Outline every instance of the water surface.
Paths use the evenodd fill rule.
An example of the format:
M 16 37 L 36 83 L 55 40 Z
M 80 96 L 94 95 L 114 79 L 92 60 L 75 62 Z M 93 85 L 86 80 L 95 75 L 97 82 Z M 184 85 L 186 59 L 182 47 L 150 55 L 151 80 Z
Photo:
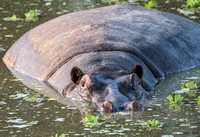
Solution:
M 116 113 L 103 114 L 98 111 L 94 105 L 75 101 L 77 106 L 73 106 L 74 100 L 66 100 L 54 92 L 45 91 L 39 87 L 37 81 L 31 85 L 37 88 L 37 91 L 33 91 L 22 84 L 22 80 L 12 75 L 12 74 L 3 63 L 0 59 L 0 136 L 49 136 L 103 136 L 185 136 L 200 136 L 200 107 L 196 102 L 197 97 L 200 95 L 199 91 L 195 93 L 190 93 L 186 92 L 181 94 L 184 97 L 182 105 L 170 105 L 170 103 L 166 102 L 168 95 L 173 92 L 182 92 L 180 84 L 192 80 L 199 81 L 200 77 L 200 68 L 197 68 L 174 75 L 170 75 L 156 86 L 154 91 L 148 94 L 145 103 L 145 111 L 134 112 L 127 114 L 120 114 Z M 144 6 L 147 2 L 147 0 L 33 0 L 29 1 L 25 0 L 0 0 L 0 58 L 2 58 L 5 53 L 12 44 L 26 32 L 38 25 L 63 14 L 78 11 L 101 7 L 121 3 L 131 3 L 131 4 Z M 159 7 L 156 9 L 163 11 L 176 14 L 200 23 L 200 9 L 189 8 L 185 8 L 186 0 L 157 0 Z M 10 21 L 4 21 L 4 18 L 10 17 L 16 15 L 21 18 L 25 18 L 24 14 L 31 10 L 41 10 L 41 15 L 36 22 L 32 22 L 18 21 L 14 22 Z M 93 127 L 87 127 L 81 120 L 88 115 L 100 116 L 100 122 L 104 122 L 103 124 Z M 155 119 L 159 120 L 163 125 L 159 128 L 147 128 L 145 125 L 145 121 Z M 44 93 L 48 97 L 43 96 Z M 72 105 L 67 105 L 71 103 L 72 101 Z

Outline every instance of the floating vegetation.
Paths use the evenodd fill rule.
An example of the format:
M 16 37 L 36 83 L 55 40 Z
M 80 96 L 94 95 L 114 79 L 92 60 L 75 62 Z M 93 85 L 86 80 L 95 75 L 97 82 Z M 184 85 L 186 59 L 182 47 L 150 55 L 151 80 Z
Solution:
M 32 121 L 28 123 L 25 124 L 30 125 L 35 125 L 39 123 L 39 121 Z
M 155 120 L 148 120 L 146 123 L 147 127 L 157 127 L 161 124 L 160 123 L 159 121 L 154 119 Z
M 83 124 L 84 123 L 86 127 L 90 127 L 90 128 L 99 126 L 103 124 L 105 122 L 99 122 L 99 117 L 97 116 L 88 115 L 90 116 L 86 116 L 83 120 Z
M 24 19 L 20 18 L 19 18 L 15 15 L 11 16 L 13 17 L 9 17 L 2 19 L 5 21 L 20 21 Z
M 158 6 L 157 2 L 154 0 L 152 0 L 148 2 L 145 6 L 145 7 L 150 8 L 157 8 Z
M 5 35 L 6 38 L 13 38 L 15 36 L 11 35 Z
M 39 19 L 40 11 L 41 10 L 30 10 L 29 12 L 24 14 L 25 15 L 25 21 L 29 22 L 32 21 L 34 22 L 38 20 Z M 23 21 L 24 19 L 17 17 L 17 15 L 13 15 L 12 17 L 8 17 L 3 19 L 5 21 Z
M 194 8 L 200 7 L 200 0 L 187 0 L 187 6 L 190 7 L 196 7 Z
M 90 116 L 86 116 L 83 120 L 84 122 L 89 123 L 97 123 L 99 118 L 100 117 L 96 116 L 88 115 Z
M 190 81 L 185 84 L 182 84 L 182 90 L 188 89 L 189 90 L 197 88 L 197 85 L 195 81 Z
M 182 91 L 188 91 L 185 93 L 189 95 L 187 96 L 193 97 L 191 96 L 196 96 L 198 89 L 198 84 L 194 81 L 190 81 L 185 84 L 182 84 L 181 87 L 182 87 Z
M 33 21 L 33 22 L 37 21 L 39 17 L 38 16 L 40 15 L 40 11 L 38 10 L 30 10 L 29 12 L 24 14 L 26 16 L 25 20 L 28 22 Z
M 23 100 L 30 102 L 38 102 L 36 103 L 43 102 L 41 101 L 48 100 L 40 94 L 38 93 L 34 93 L 36 94 L 33 94 L 23 98 Z
M 197 100 L 197 104 L 200 105 L 200 96 L 198 96 Z
M 171 104 L 176 103 L 181 103 L 183 98 L 182 98 L 181 94 L 172 94 L 168 96 L 170 103 L 173 103 Z

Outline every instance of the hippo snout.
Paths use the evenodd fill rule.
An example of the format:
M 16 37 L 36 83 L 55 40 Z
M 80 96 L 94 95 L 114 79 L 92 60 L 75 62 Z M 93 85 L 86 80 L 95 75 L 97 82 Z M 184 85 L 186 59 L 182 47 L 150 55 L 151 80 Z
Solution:
M 105 101 L 102 105 L 100 109 L 100 111 L 105 112 L 113 112 L 117 111 L 117 108 L 113 105 L 114 104 L 109 101 Z
M 100 111 L 105 112 L 110 112 L 125 111 L 135 111 L 142 110 L 142 103 L 141 105 L 138 101 L 134 101 L 128 102 L 128 103 L 121 106 L 115 104 L 110 102 L 111 101 L 105 101 L 100 108 Z
M 133 111 L 141 110 L 142 108 L 142 104 L 141 104 L 137 101 L 133 101 L 129 103 L 126 105 L 126 110 Z

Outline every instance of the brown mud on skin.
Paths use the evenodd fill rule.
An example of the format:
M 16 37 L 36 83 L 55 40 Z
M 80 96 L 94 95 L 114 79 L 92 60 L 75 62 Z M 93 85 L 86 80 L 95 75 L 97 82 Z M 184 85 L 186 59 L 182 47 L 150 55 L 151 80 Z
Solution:
M 162 78 L 166 75 L 189 69 L 200 64 L 200 25 L 196 23 L 176 15 L 135 6 L 127 5 L 115 5 L 91 10 L 72 13 L 64 15 L 43 24 L 29 31 L 16 42 L 12 46 L 5 55 L 3 59 L 5 63 L 18 71 L 41 81 L 45 81 L 52 87 L 68 97 L 76 97 L 88 101 L 95 102 L 99 108 L 103 107 L 108 110 L 115 111 L 126 110 L 140 109 L 146 90 L 152 90 L 158 80 Z M 133 101 L 139 102 L 136 105 Z

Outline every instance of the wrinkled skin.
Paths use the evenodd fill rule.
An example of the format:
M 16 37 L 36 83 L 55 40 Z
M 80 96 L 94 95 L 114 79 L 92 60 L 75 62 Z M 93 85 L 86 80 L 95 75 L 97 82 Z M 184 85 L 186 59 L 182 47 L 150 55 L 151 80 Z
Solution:
M 133 110 L 139 110 L 143 107 L 142 106 L 139 102 L 143 100 L 144 98 L 145 91 L 142 86 L 141 83 L 141 79 L 143 74 L 143 70 L 141 66 L 139 65 L 135 65 L 131 71 L 130 74 L 122 76 L 118 78 L 112 79 L 114 78 L 109 78 L 107 74 L 105 78 L 104 76 L 100 74 L 96 75 L 92 74 L 83 74 L 83 72 L 77 67 L 72 68 L 71 73 L 71 78 L 74 83 L 80 87 L 79 93 L 78 93 L 82 99 L 82 100 L 96 103 L 100 110 L 103 111 L 112 111 Z

